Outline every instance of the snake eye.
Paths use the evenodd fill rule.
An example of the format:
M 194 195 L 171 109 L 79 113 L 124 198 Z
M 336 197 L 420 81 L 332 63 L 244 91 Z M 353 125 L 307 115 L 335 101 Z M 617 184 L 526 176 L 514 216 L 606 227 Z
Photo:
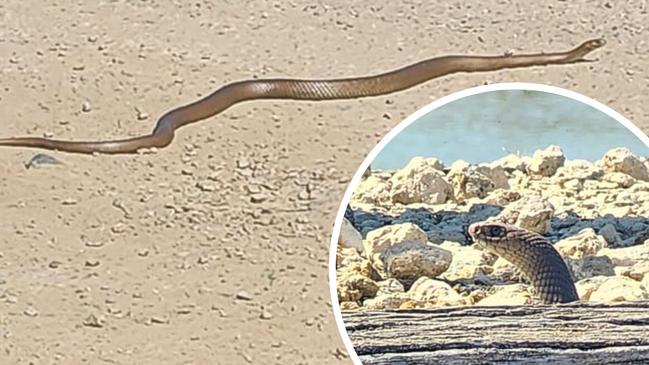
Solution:
M 504 228 L 500 226 L 494 226 L 489 226 L 487 232 L 488 236 L 493 237 L 500 237 L 504 236 L 505 232 L 505 228 Z

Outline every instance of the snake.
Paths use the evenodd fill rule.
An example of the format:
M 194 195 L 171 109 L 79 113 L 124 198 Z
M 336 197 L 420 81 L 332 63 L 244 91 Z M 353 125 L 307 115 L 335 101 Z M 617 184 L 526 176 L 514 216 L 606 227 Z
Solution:
M 117 154 L 136 153 L 142 149 L 163 148 L 171 143 L 178 128 L 200 121 L 218 114 L 240 102 L 262 99 L 284 99 L 314 101 L 357 98 L 384 95 L 404 90 L 438 77 L 459 72 L 483 72 L 511 68 L 565 64 L 594 61 L 583 57 L 606 43 L 603 39 L 591 39 L 566 52 L 523 54 L 516 55 L 509 53 L 496 56 L 452 55 L 431 58 L 390 71 L 369 76 L 334 79 L 257 79 L 237 81 L 225 85 L 205 97 L 191 103 L 172 109 L 160 117 L 151 133 L 126 139 L 87 141 L 73 141 L 34 137 L 0 138 L 0 146 L 36 148 L 74 153 L 93 154 Z
M 507 260 L 516 266 L 531 282 L 541 303 L 546 304 L 566 303 L 580 300 L 574 282 L 574 281 L 566 264 L 558 252 L 546 238 L 539 234 L 519 227 L 498 222 L 478 222 L 469 225 L 468 232 L 478 246 Z

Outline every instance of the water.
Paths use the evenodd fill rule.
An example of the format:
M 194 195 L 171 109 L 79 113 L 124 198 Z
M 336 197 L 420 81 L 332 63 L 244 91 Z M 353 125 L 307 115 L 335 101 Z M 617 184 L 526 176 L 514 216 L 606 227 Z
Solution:
M 384 147 L 372 164 L 373 169 L 388 170 L 402 168 L 414 156 L 435 157 L 449 164 L 460 159 L 473 163 L 490 162 L 511 153 L 531 155 L 538 149 L 543 149 L 552 144 L 560 146 L 567 159 L 599 160 L 605 152 L 616 147 L 628 147 L 635 155 L 649 156 L 649 148 L 624 126 L 596 108 L 570 98 L 545 92 L 529 90 L 499 90 L 469 96 L 444 105 L 426 114 L 411 124 Z

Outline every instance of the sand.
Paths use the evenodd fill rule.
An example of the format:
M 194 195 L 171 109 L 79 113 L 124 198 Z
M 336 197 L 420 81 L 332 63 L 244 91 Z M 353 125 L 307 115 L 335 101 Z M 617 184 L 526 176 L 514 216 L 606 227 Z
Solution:
M 321 103 L 255 102 L 239 105 L 210 120 L 181 130 L 172 146 L 153 154 L 126 156 L 89 156 L 49 153 L 65 164 L 26 169 L 24 165 L 37 151 L 0 148 L 0 351 L 4 363 L 37 364 L 202 364 L 206 363 L 349 364 L 332 314 L 327 279 L 329 235 L 340 200 L 350 178 L 371 147 L 400 120 L 427 103 L 448 93 L 487 82 L 520 81 L 546 83 L 575 90 L 611 106 L 648 131 L 649 46 L 646 27 L 649 19 L 645 2 L 560 2 L 532 7 L 504 1 L 486 1 L 482 6 L 445 3 L 380 1 L 367 5 L 348 5 L 347 1 L 312 2 L 122 1 L 91 2 L 11 0 L 0 3 L 0 136 L 33 134 L 78 139 L 121 137 L 148 132 L 162 112 L 206 94 L 228 81 L 273 76 L 332 77 L 359 75 L 391 69 L 419 59 L 450 53 L 493 53 L 568 49 L 588 38 L 605 35 L 609 45 L 596 53 L 598 63 L 450 76 L 398 94 L 370 99 Z

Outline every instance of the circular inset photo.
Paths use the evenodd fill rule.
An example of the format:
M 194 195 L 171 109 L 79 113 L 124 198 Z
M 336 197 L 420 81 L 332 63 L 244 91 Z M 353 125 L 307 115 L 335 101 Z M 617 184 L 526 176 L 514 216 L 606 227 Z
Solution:
M 545 85 L 516 83 L 491 85 L 469 89 L 438 100 L 415 113 L 390 132 L 369 155 L 352 180 L 340 208 L 332 238 L 330 279 L 334 312 L 344 341 L 356 364 L 394 364 L 575 363 L 607 363 L 613 355 L 618 363 L 641 363 L 649 360 L 649 301 L 649 139 L 628 120 L 606 106 L 577 93 Z

